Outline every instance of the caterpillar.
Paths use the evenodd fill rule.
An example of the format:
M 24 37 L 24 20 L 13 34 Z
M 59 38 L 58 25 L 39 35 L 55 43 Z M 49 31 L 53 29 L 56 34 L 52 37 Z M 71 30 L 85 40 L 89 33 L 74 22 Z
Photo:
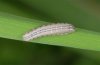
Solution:
M 36 29 L 34 29 L 27 33 L 23 35 L 23 39 L 24 41 L 28 41 L 42 36 L 51 35 L 55 35 L 59 34 L 58 35 L 63 34 L 67 33 L 65 34 L 71 33 L 75 31 L 74 26 L 72 24 L 64 23 L 55 23 L 57 24 L 52 24 L 43 26 Z

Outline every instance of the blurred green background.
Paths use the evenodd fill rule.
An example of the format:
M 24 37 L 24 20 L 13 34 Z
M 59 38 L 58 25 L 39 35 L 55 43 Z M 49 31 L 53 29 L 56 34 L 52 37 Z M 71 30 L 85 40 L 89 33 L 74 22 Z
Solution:
M 65 47 L 58 46 L 48 45 L 39 44 L 35 43 L 23 42 L 21 41 L 8 39 L 0 38 L 0 64 L 3 65 L 42 65 L 40 64 L 45 65 L 85 65 L 83 64 L 88 65 L 100 65 L 99 60 L 100 62 L 100 52 L 96 51 L 85 50 L 73 48 Z

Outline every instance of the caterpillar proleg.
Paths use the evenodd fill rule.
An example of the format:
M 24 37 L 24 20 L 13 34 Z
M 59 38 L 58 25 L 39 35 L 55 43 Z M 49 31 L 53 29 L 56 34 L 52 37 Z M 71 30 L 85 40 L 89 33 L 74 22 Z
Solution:
M 23 34 L 23 39 L 24 41 L 28 41 L 42 36 L 50 35 L 54 35 L 58 34 L 58 35 L 63 34 L 67 33 L 65 34 L 71 33 L 75 31 L 74 26 L 72 24 L 64 23 L 58 23 L 56 24 L 52 24 L 43 26 L 33 30 L 29 32 L 24 35 Z

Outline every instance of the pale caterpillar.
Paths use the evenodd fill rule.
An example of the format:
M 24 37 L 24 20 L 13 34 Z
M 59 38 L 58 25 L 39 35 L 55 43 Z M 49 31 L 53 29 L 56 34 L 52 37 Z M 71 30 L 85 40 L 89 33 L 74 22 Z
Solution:
M 58 24 L 53 24 L 40 27 L 36 29 L 34 29 L 31 31 L 27 33 L 23 36 L 23 40 L 26 41 L 28 41 L 42 36 L 51 35 L 53 35 L 60 34 L 58 35 L 63 34 L 67 33 L 65 34 L 71 33 L 75 31 L 74 26 L 72 24 L 64 23 L 56 23 Z

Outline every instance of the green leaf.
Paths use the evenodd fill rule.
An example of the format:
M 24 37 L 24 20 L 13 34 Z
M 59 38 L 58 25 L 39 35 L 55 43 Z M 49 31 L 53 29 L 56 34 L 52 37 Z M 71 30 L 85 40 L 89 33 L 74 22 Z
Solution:
M 67 35 L 50 36 L 47 36 L 35 39 L 29 42 L 43 43 L 42 44 L 56 45 L 70 47 L 78 48 L 83 49 L 93 50 L 100 51 L 100 45 L 99 47 L 100 43 L 100 39 L 99 41 L 100 37 L 100 33 L 95 32 L 86 30 L 84 29 L 76 28 L 76 31 L 71 34 Z M 39 27 L 43 25 L 49 24 L 48 22 L 42 21 L 31 19 L 20 17 L 12 15 L 1 13 L 0 14 L 0 37 L 12 39 L 16 40 L 20 40 L 23 41 L 23 40 L 22 36 L 31 29 L 33 29 Z

